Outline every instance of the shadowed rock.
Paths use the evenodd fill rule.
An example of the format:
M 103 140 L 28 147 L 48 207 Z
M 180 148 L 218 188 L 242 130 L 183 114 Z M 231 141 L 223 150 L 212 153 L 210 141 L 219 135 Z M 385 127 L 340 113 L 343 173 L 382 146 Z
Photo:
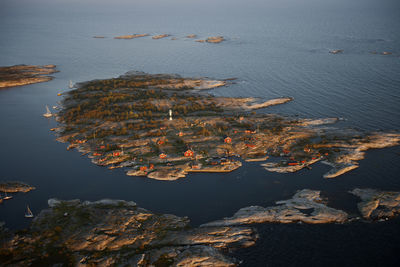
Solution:
M 349 192 L 359 197 L 363 201 L 358 204 L 358 208 L 362 215 L 365 219 L 376 220 L 390 218 L 400 215 L 400 192 L 384 191 L 377 190 L 373 189 L 361 189 L 357 188 Z

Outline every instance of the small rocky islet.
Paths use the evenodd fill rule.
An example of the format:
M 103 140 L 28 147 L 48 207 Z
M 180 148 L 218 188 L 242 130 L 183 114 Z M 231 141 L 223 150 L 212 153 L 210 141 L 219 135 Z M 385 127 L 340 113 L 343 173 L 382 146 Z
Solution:
M 223 36 L 210 36 L 212 37 L 208 37 L 205 39 L 198 39 L 194 40 L 197 42 L 204 43 L 220 43 L 226 40 Z M 150 36 L 150 34 L 126 34 L 128 35 L 123 35 L 112 37 L 115 39 L 123 39 L 127 40 Z M 157 35 L 153 35 L 152 38 L 154 40 L 162 39 L 167 37 L 171 37 L 171 40 L 177 40 L 177 37 L 173 36 L 172 35 L 172 38 L 170 34 L 161 34 Z M 192 39 L 198 38 L 196 34 L 190 34 L 186 36 L 185 37 L 185 38 Z M 105 36 L 101 35 L 96 35 L 92 38 L 98 39 L 102 39 L 106 38 Z
M 395 132 L 379 132 L 369 133 L 353 129 L 336 128 L 331 125 L 337 122 L 338 118 L 308 119 L 272 114 L 256 113 L 255 110 L 292 101 L 291 97 L 283 97 L 266 101 L 254 98 L 236 98 L 211 96 L 206 90 L 230 85 L 230 80 L 214 80 L 203 78 L 184 78 L 177 75 L 163 74 L 148 74 L 140 72 L 129 72 L 117 78 L 90 81 L 77 84 L 77 88 L 64 94 L 60 111 L 56 116 L 59 126 L 55 131 L 58 136 L 57 141 L 69 143 L 68 149 L 75 148 L 92 159 L 93 163 L 111 168 L 126 168 L 128 176 L 141 176 L 161 180 L 174 180 L 185 177 L 189 172 L 230 172 L 242 166 L 241 160 L 252 161 L 263 161 L 262 165 L 267 171 L 285 173 L 298 171 L 320 161 L 333 167 L 324 177 L 333 178 L 358 167 L 358 161 L 364 158 L 366 149 L 381 148 L 399 145 L 400 135 Z
M 26 193 L 35 189 L 37 189 L 35 187 L 27 184 L 23 182 L 17 181 L 0 181 L 0 191 L 6 193 L 14 193 L 21 192 Z
M 53 77 L 48 75 L 58 72 L 55 65 L 46 65 L 42 66 L 36 65 L 15 65 L 13 66 L 6 66 L 0 67 L 0 89 L 5 88 L 25 85 L 49 81 L 53 79 Z

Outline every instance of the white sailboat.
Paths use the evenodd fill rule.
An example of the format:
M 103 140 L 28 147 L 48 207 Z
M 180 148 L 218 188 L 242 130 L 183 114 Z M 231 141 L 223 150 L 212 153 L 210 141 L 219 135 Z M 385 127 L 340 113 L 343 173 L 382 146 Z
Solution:
M 69 87 L 71 90 L 74 86 L 72 80 L 70 80 L 69 83 Z
M 27 206 L 27 210 L 25 214 L 26 219 L 27 218 L 31 218 L 34 217 L 34 216 L 28 205 Z
M 48 118 L 52 116 L 52 114 L 49 109 L 47 105 L 46 106 L 46 110 L 47 112 L 42 115 L 47 118 Z
M 4 195 L 3 199 L 6 200 L 12 199 L 12 196 L 8 196 L 6 191 L 5 193 L 5 197 Z

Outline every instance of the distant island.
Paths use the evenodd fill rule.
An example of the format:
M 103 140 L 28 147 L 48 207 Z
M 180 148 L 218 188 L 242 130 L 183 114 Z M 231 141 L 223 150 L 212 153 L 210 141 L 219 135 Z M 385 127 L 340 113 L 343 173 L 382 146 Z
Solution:
M 320 161 L 332 166 L 332 170 L 323 176 L 327 178 L 335 177 L 358 167 L 358 161 L 364 157 L 364 151 L 373 148 L 380 148 L 398 145 L 400 141 L 400 135 L 396 133 L 366 133 L 353 129 L 341 129 L 324 126 L 337 122 L 338 118 L 318 119 L 303 119 L 295 117 L 272 114 L 256 114 L 254 110 L 293 101 L 289 96 L 266 101 L 252 98 L 213 97 L 203 90 L 229 85 L 229 80 L 213 80 L 202 78 L 183 78 L 177 75 L 161 74 L 148 74 L 140 72 L 130 72 L 117 78 L 89 81 L 78 84 L 76 89 L 66 93 L 57 117 L 61 127 L 54 129 L 59 136 L 57 140 L 61 142 L 70 142 L 68 149 L 75 148 L 92 158 L 93 163 L 111 168 L 127 168 L 127 175 L 140 176 L 161 180 L 174 180 L 185 177 L 189 172 L 230 172 L 242 166 L 241 159 L 248 161 L 260 161 L 267 171 L 284 173 L 298 171 Z
M 44 82 L 49 81 L 54 78 L 48 75 L 53 73 L 58 72 L 55 65 L 46 65 L 42 66 L 34 65 L 16 65 L 14 66 L 10 66 L 0 67 L 0 89 L 10 87 L 21 86 L 29 84 Z

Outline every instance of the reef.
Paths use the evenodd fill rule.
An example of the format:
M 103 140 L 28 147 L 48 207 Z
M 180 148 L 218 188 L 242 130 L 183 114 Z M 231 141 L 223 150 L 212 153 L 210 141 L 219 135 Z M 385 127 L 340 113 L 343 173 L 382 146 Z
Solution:
M 112 265 L 137 266 L 236 266 L 240 262 L 226 254 L 227 250 L 254 245 L 257 238 L 255 230 L 249 227 L 208 227 L 194 228 L 190 226 L 188 218 L 165 214 L 155 214 L 138 206 L 133 202 L 106 199 L 93 202 L 75 200 L 65 201 L 50 198 L 49 203 L 50 208 L 42 211 L 33 221 L 30 228 L 6 239 L 0 249 L 0 259 L 3 264 L 8 266 L 13 265 L 23 266 L 38 265 L 108 266 Z
M 16 65 L 10 66 L 0 67 L 0 89 L 3 88 L 19 86 L 49 81 L 53 79 L 53 77 L 48 75 L 53 73 L 58 72 L 55 65 L 46 65 L 42 66 L 34 65 Z

